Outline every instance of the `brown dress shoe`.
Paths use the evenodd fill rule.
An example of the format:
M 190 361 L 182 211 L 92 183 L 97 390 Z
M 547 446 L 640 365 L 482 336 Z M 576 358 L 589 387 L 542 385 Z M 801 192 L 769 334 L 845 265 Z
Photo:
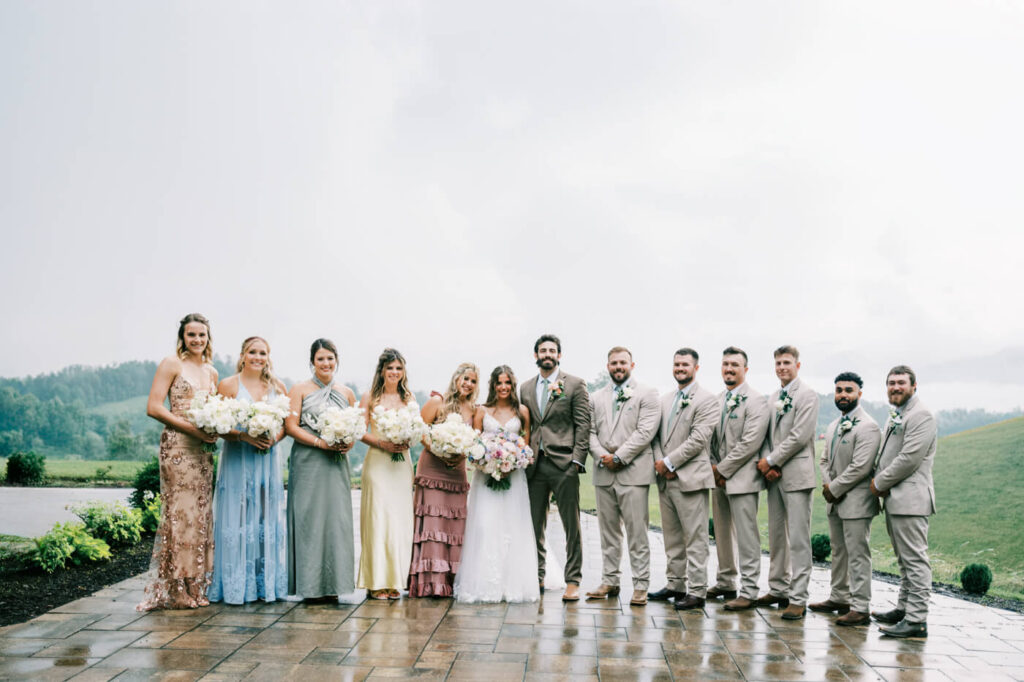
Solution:
M 579 600 L 580 598 L 578 585 L 572 583 L 568 583 L 562 596 L 562 602 L 574 602 Z
M 647 590 L 634 590 L 632 597 L 630 600 L 630 605 L 635 606 L 645 606 L 647 603 Z
M 786 597 L 776 595 L 769 593 L 761 595 L 754 601 L 757 606 L 770 606 L 776 604 L 781 608 L 789 607 L 789 599 Z
M 845 614 L 838 617 L 835 621 L 837 625 L 844 626 L 851 626 L 868 625 L 870 622 L 870 617 L 868 613 L 851 610 Z
M 781 614 L 781 618 L 787 620 L 798 620 L 804 618 L 806 610 L 804 606 L 794 604 L 790 604 Z
M 617 597 L 620 593 L 620 587 L 605 584 L 601 584 L 599 587 L 586 593 L 587 599 L 604 599 L 610 597 Z
M 706 602 L 705 598 L 697 597 L 693 595 L 688 595 L 684 598 L 675 600 L 674 607 L 677 610 L 688 610 L 692 609 L 703 608 Z
M 712 587 L 707 591 L 706 596 L 707 599 L 716 599 L 720 596 L 726 600 L 731 600 L 737 597 L 737 590 L 722 589 L 717 587 Z
M 755 601 L 741 596 L 730 601 L 725 602 L 724 609 L 728 611 L 735 611 L 746 610 L 752 608 L 756 605 Z
M 828 613 L 837 612 L 841 615 L 846 614 L 850 612 L 850 606 L 851 605 L 839 602 L 835 602 L 830 599 L 821 602 L 808 604 L 808 607 L 811 611 L 823 613 Z

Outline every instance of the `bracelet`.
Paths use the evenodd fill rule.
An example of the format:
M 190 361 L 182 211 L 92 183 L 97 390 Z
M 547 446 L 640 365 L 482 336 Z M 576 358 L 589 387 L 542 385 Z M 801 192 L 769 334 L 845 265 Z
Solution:
M 319 449 L 323 449 L 320 444 L 320 438 L 316 437 L 314 441 L 314 447 L 318 448 Z

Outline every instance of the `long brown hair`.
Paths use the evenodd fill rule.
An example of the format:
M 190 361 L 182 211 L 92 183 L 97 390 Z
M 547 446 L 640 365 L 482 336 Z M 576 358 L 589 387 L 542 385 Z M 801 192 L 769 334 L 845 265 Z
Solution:
M 471 372 L 476 374 L 478 383 L 473 392 L 468 399 L 471 404 L 475 402 L 479 389 L 479 381 L 480 373 L 478 367 L 472 363 L 466 362 L 460 364 L 452 375 L 449 385 L 442 398 L 443 403 L 442 408 L 439 412 L 436 421 L 442 421 L 449 414 L 461 414 L 459 383 L 465 375 Z
M 240 374 L 244 367 L 245 355 L 250 347 L 257 341 L 264 343 L 267 349 L 267 360 L 265 365 L 260 374 L 260 381 L 269 387 L 276 382 L 276 378 L 273 373 L 272 363 L 270 359 L 270 345 L 263 337 L 257 336 L 251 336 L 243 340 L 239 358 L 236 364 L 236 372 Z
M 186 326 L 190 323 L 197 322 L 206 326 L 207 334 L 207 344 L 202 354 L 202 359 L 204 363 L 211 363 L 213 355 L 212 348 L 212 335 L 209 320 L 204 316 L 198 313 L 190 313 L 180 320 L 177 336 L 177 356 L 183 360 L 188 357 L 189 352 L 187 349 L 184 338 Z
M 506 365 L 498 365 L 492 372 L 489 379 L 488 392 L 487 401 L 483 404 L 487 407 L 494 407 L 497 401 L 496 390 L 496 384 L 501 374 L 505 374 L 509 377 L 511 384 L 511 391 L 509 399 L 515 412 L 518 415 L 520 403 L 517 394 L 517 381 L 514 373 L 510 367 Z
M 408 386 L 407 379 L 406 362 L 404 357 L 398 350 L 391 348 L 385 348 L 379 357 L 378 362 L 371 385 L 369 407 L 371 411 L 380 401 L 384 391 L 384 369 L 392 362 L 397 361 L 402 365 L 403 375 L 398 384 L 398 392 L 402 401 L 407 404 L 414 397 Z

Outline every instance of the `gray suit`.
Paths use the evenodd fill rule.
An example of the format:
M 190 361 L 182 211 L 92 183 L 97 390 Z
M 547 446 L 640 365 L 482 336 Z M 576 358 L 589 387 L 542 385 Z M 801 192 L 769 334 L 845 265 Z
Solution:
M 870 491 L 870 474 L 881 439 L 881 432 L 877 424 L 863 408 L 858 406 L 848 414 L 834 420 L 826 431 L 825 447 L 820 462 L 822 481 L 839 501 L 826 504 L 828 516 L 832 553 L 830 600 L 837 603 L 849 604 L 854 611 L 865 614 L 869 610 L 871 594 L 871 553 L 869 541 L 871 521 L 879 509 L 878 500 Z M 840 429 L 843 422 L 853 424 L 849 430 Z
M 596 460 L 593 476 L 603 556 L 603 585 L 619 586 L 623 524 L 627 533 L 630 562 L 635 590 L 647 591 L 649 584 L 650 553 L 648 539 L 649 511 L 648 498 L 650 484 L 654 482 L 652 439 L 657 431 L 660 419 L 660 408 L 656 390 L 639 384 L 632 378 L 624 383 L 624 402 L 617 401 L 613 383 L 590 396 L 591 412 L 590 455 Z M 612 454 L 621 460 L 623 467 L 615 471 L 601 465 L 601 455 Z
M 708 490 L 714 488 L 709 452 L 711 438 L 719 417 L 718 402 L 712 394 L 693 382 L 689 390 L 690 403 L 681 410 L 675 409 L 677 391 L 663 394 L 661 401 L 661 426 L 652 444 L 656 459 L 666 459 L 679 478 L 668 480 L 658 476 L 659 499 L 667 559 L 666 575 L 669 589 L 702 598 L 707 597 L 707 563 L 709 552 L 708 525 Z
M 537 548 L 539 581 L 544 579 L 546 551 L 545 536 L 547 516 L 551 497 L 554 496 L 566 536 L 567 559 L 564 574 L 565 582 L 579 585 L 582 578 L 582 550 L 579 511 L 579 483 L 578 472 L 572 461 L 585 465 L 589 446 L 590 420 L 590 409 L 586 383 L 581 379 L 559 371 L 556 382 L 562 382 L 560 394 L 549 399 L 543 414 L 536 399 L 537 377 L 530 378 L 522 386 L 520 400 L 529 409 L 531 425 L 531 447 L 537 455 L 536 461 L 527 468 L 528 490 Z
M 734 407 L 726 404 L 727 390 L 718 395 L 720 415 L 712 440 L 711 459 L 726 480 L 725 488 L 715 488 L 712 494 L 712 509 L 714 518 L 716 547 L 719 565 L 716 588 L 726 591 L 736 590 L 737 575 L 740 575 L 740 596 L 753 600 L 757 598 L 761 551 L 757 515 L 759 493 L 764 487 L 764 479 L 757 470 L 757 460 L 769 452 L 766 438 L 769 416 L 766 398 L 744 382 L 732 391 L 736 397 Z M 739 558 L 739 572 L 737 572 L 737 554 Z
M 816 486 L 814 444 L 819 399 L 816 393 L 797 377 L 785 389 L 792 400 L 791 408 L 781 413 L 777 408 L 771 410 L 769 424 L 768 439 L 771 449 L 768 455 L 771 465 L 781 467 L 782 477 L 766 486 L 769 516 L 769 592 L 774 595 L 786 597 L 796 606 L 806 606 L 810 576 L 813 565 L 810 544 L 812 493 Z M 769 407 L 777 406 L 782 390 L 775 390 L 769 402 Z
M 887 529 L 899 564 L 901 576 L 897 608 L 906 611 L 905 619 L 910 622 L 925 622 L 927 618 L 931 579 L 927 537 L 929 518 L 936 510 L 932 471 L 937 445 L 937 425 L 932 414 L 915 395 L 900 409 L 902 424 L 895 424 L 891 418 L 887 423 L 882 445 L 877 459 L 874 480 L 876 489 L 890 494 L 884 500 Z

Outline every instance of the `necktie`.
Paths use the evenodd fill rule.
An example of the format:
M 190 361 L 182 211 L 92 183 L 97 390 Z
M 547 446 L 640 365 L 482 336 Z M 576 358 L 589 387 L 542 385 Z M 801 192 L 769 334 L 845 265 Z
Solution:
M 546 410 L 550 395 L 549 387 L 550 381 L 546 378 L 542 380 L 542 392 L 540 408 L 541 410 L 542 417 Z
M 669 427 L 673 425 L 680 412 L 679 408 L 684 396 L 684 392 L 682 390 L 678 390 L 676 399 L 673 404 L 673 408 L 672 413 L 670 416 Z
M 724 426 L 726 414 L 728 413 L 728 402 L 732 395 L 731 390 L 727 392 L 720 419 L 720 430 L 723 434 L 723 441 L 724 439 Z

